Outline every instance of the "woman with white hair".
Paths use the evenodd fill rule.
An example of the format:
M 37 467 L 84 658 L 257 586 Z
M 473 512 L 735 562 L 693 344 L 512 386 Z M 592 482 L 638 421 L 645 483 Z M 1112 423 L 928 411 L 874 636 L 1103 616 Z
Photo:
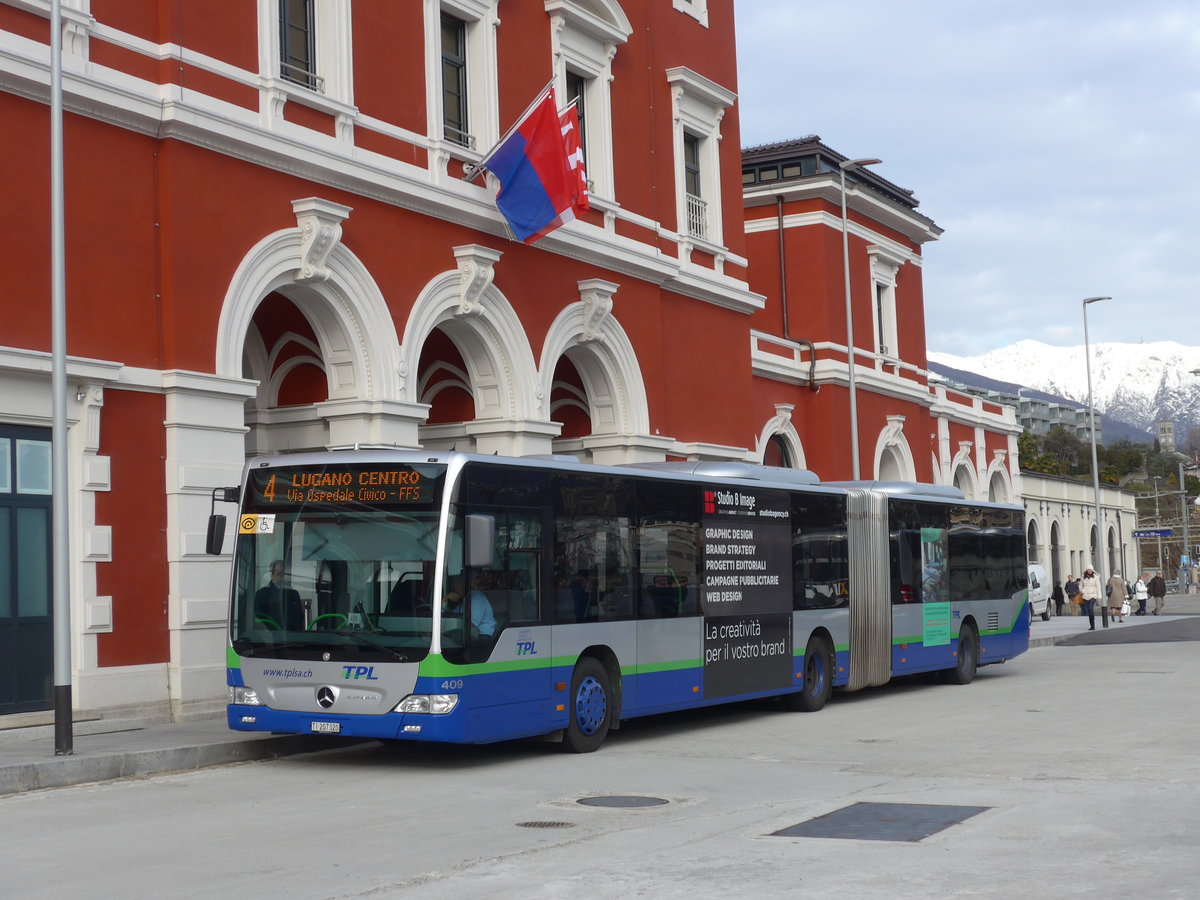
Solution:
M 1115 571 L 1106 584 L 1106 590 L 1107 602 L 1111 620 L 1124 622 L 1123 605 L 1127 597 L 1128 588 L 1119 571 Z

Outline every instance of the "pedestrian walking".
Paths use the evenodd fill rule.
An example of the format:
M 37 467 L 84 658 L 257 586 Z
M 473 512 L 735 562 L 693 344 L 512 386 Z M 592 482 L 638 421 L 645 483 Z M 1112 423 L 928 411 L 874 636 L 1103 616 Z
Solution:
M 1081 600 L 1079 588 L 1079 580 L 1072 575 L 1068 575 L 1064 588 L 1069 606 L 1069 614 L 1073 616 L 1079 615 L 1083 612 L 1080 608 Z
M 1124 623 L 1124 605 L 1127 599 L 1128 586 L 1119 571 L 1115 571 L 1106 584 L 1106 601 L 1109 609 L 1110 619 Z
M 1065 594 L 1061 583 L 1056 581 L 1052 590 L 1052 599 L 1055 605 L 1056 616 L 1062 616 L 1064 610 Z
M 1160 571 L 1156 571 L 1155 575 L 1150 581 L 1148 587 L 1149 596 L 1153 598 L 1154 604 L 1153 615 L 1159 615 L 1164 608 L 1165 604 L 1164 598 L 1166 591 L 1165 581 L 1162 576 Z
M 1095 612 L 1096 602 L 1102 599 L 1100 581 L 1092 568 L 1087 568 L 1084 573 L 1079 583 L 1079 590 L 1081 598 L 1083 614 L 1087 615 L 1089 622 L 1089 630 L 1095 630 Z
M 1133 587 L 1134 597 L 1138 605 L 1135 615 L 1144 616 L 1147 614 L 1147 601 L 1149 596 L 1147 583 L 1149 579 L 1148 573 L 1143 573 L 1143 575 L 1137 579 Z

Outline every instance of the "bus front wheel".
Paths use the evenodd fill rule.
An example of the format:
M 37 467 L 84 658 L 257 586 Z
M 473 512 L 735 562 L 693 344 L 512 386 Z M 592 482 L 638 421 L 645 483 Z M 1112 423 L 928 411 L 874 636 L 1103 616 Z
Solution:
M 602 744 L 610 728 L 612 713 L 612 696 L 608 671 L 599 661 L 592 657 L 584 657 L 577 664 L 573 673 L 569 700 L 570 716 L 563 743 L 564 749 L 576 753 L 593 752 Z
M 827 642 L 822 637 L 814 636 L 809 639 L 805 652 L 803 667 L 803 685 L 801 691 L 786 696 L 786 703 L 789 709 L 796 711 L 813 712 L 821 710 L 831 696 L 833 673 L 833 654 Z

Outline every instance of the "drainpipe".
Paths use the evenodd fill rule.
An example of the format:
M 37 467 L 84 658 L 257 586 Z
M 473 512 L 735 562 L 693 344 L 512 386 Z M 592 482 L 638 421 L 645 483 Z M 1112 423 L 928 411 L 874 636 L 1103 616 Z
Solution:
M 777 195 L 777 228 L 779 236 L 780 287 L 782 317 L 782 330 L 784 338 L 806 346 L 810 354 L 809 377 L 809 387 L 814 394 L 820 391 L 820 386 L 815 381 L 815 345 L 811 340 L 803 339 L 792 339 L 789 333 L 789 303 L 787 287 L 787 266 L 784 241 L 783 195 Z

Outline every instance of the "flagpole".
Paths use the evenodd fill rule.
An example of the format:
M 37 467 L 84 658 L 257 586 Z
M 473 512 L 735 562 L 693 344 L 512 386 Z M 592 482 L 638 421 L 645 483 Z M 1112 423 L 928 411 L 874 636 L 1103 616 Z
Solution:
M 463 180 L 469 183 L 475 178 L 494 154 L 523 122 L 537 105 L 553 87 L 555 79 L 552 77 L 548 83 L 538 92 L 534 99 L 526 108 L 516 120 L 514 124 L 500 137 L 477 164 L 464 166 Z

